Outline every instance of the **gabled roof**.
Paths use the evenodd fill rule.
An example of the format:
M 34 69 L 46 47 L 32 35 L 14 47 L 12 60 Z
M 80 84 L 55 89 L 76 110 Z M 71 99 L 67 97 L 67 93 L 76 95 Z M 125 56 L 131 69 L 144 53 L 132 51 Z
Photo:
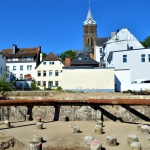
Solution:
M 58 55 L 57 57 L 54 53 L 50 52 L 50 54 L 46 56 L 43 60 L 44 61 L 60 61 L 58 57 Z
M 96 46 L 104 46 L 102 45 L 110 39 L 111 38 L 107 37 L 105 38 L 97 38 L 96 41 Z
M 79 54 L 73 61 L 72 59 L 71 65 L 99 65 L 99 62 L 96 61 L 91 58 L 87 55 L 83 53 Z M 86 59 L 85 60 L 85 58 L 86 58 Z
M 34 57 L 34 62 L 35 60 L 38 64 L 40 62 L 40 58 L 41 48 L 40 46 L 32 48 L 18 48 L 16 45 L 16 52 L 17 53 L 13 54 L 12 55 L 13 51 L 12 49 L 4 49 L 2 50 L 2 54 L 3 54 L 8 58 L 14 58 L 19 57 L 17 58 L 22 57 Z

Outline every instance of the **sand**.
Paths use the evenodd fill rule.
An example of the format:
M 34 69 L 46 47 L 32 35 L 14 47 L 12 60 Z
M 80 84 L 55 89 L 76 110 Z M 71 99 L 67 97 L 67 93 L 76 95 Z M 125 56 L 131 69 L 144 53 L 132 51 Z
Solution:
M 142 135 L 139 130 L 138 132 L 137 129 L 137 124 L 139 123 L 125 123 L 109 121 L 104 121 L 103 134 L 98 135 L 94 133 L 94 128 L 97 122 L 93 121 L 73 121 L 65 122 L 61 121 L 53 122 L 43 122 L 43 129 L 41 130 L 37 130 L 36 127 L 36 121 L 25 121 L 21 122 L 12 122 L 11 124 L 11 128 L 7 129 L 2 121 L 1 123 L 0 121 L 0 139 L 5 136 L 3 135 L 12 136 L 18 141 L 23 144 L 17 144 L 12 148 L 7 148 L 10 150 L 25 150 L 29 149 L 29 144 L 31 140 L 32 142 L 33 136 L 34 135 L 39 135 L 43 137 L 44 141 L 42 145 L 44 150 L 87 150 L 91 149 L 84 143 L 84 138 L 86 135 L 90 135 L 94 137 L 96 139 L 100 140 L 102 143 L 103 150 L 126 150 L 130 149 L 128 145 L 127 144 L 127 136 L 132 133 L 137 135 L 139 139 L 139 141 L 142 147 L 142 150 L 149 150 L 150 148 L 150 143 L 149 139 L 150 135 Z M 118 145 L 114 147 L 109 147 L 106 143 L 106 137 L 109 135 L 115 135 L 117 139 Z M 75 134 L 73 134 L 73 129 L 69 125 L 74 124 L 79 126 L 81 130 L 81 133 Z M 142 124 L 145 124 L 150 125 L 150 123 L 148 122 L 142 122 Z

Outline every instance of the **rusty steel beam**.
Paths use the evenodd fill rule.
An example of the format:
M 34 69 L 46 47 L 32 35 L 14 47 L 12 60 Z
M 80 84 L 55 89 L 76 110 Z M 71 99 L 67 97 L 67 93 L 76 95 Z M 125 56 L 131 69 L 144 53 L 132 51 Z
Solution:
M 150 105 L 150 99 L 88 99 L 87 101 L 90 105 L 92 103 L 93 104 L 108 105 Z
M 58 100 L 54 99 L 42 100 L 27 100 L 24 99 L 20 100 L 0 100 L 0 106 L 26 106 L 30 105 L 39 106 L 44 106 L 48 105 L 51 106 L 60 105 L 69 106 L 74 105 L 78 106 L 87 105 L 150 105 L 150 99 L 96 99 L 80 100 Z

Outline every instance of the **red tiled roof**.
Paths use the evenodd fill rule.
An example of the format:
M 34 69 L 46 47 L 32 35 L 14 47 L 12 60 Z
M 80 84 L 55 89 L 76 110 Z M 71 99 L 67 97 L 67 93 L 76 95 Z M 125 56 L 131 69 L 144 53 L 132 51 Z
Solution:
M 54 53 L 50 52 L 50 54 L 46 56 L 43 60 L 44 61 L 59 61 L 59 59 Z
M 19 57 L 34 57 L 35 55 L 35 60 L 38 64 L 40 61 L 40 59 L 41 47 L 29 48 L 18 48 L 17 46 L 17 53 L 16 54 L 12 54 L 13 52 L 13 50 L 11 49 L 4 49 L 2 50 L 2 54 L 3 54 L 7 57 L 14 57 L 12 58 L 16 57 L 14 58 Z

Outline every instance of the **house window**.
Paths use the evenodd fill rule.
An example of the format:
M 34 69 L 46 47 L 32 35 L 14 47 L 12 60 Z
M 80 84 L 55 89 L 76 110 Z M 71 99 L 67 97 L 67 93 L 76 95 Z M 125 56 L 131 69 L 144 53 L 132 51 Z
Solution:
M 23 70 L 23 65 L 21 65 L 20 68 L 20 70 Z
M 59 76 L 59 74 L 58 70 L 55 70 L 55 76 Z
M 57 88 L 58 84 L 58 81 L 55 81 L 55 85 Z
M 32 65 L 27 65 L 27 70 L 32 70 Z
M 150 62 L 150 54 L 148 54 L 148 62 Z
M 46 81 L 43 81 L 43 86 L 46 87 Z
M 52 70 L 49 71 L 49 76 L 52 76 Z
M 145 62 L 145 54 L 141 54 L 141 61 L 144 62 Z
M 47 76 L 46 75 L 46 71 L 43 71 L 43 77 Z
M 79 56 L 78 60 L 82 60 L 81 56 L 80 58 Z
M 38 81 L 37 84 L 39 87 L 41 85 L 41 81 Z
M 6 77 L 8 80 L 9 78 L 9 74 L 7 72 Z
M 102 48 L 98 49 L 100 50 L 100 54 L 102 54 Z
M 23 74 L 20 74 L 20 80 L 23 80 Z
M 41 71 L 38 71 L 38 72 L 37 76 L 40 77 L 41 75 Z
M 43 65 L 46 65 L 46 62 L 43 62 Z
M 52 61 L 48 63 L 51 65 L 54 65 L 54 62 Z
M 16 80 L 16 74 L 13 74 L 13 79 Z
M 88 60 L 88 58 L 86 57 L 84 57 L 84 60 Z
M 8 58 L 7 61 L 11 61 L 11 58 Z
M 103 63 L 103 58 L 100 58 L 100 63 Z
M 123 55 L 123 63 L 127 62 L 127 55 Z
M 31 57 L 27 57 L 27 61 L 30 61 L 34 59 Z
M 12 61 L 18 61 L 18 58 L 13 58 Z
M 6 66 L 6 70 L 9 71 L 10 70 L 10 66 Z
M 2 68 L 1 66 L 0 72 L 2 75 Z
M 16 66 L 13 66 L 13 70 L 16 70 Z
M 25 61 L 25 58 L 22 58 L 22 61 Z

